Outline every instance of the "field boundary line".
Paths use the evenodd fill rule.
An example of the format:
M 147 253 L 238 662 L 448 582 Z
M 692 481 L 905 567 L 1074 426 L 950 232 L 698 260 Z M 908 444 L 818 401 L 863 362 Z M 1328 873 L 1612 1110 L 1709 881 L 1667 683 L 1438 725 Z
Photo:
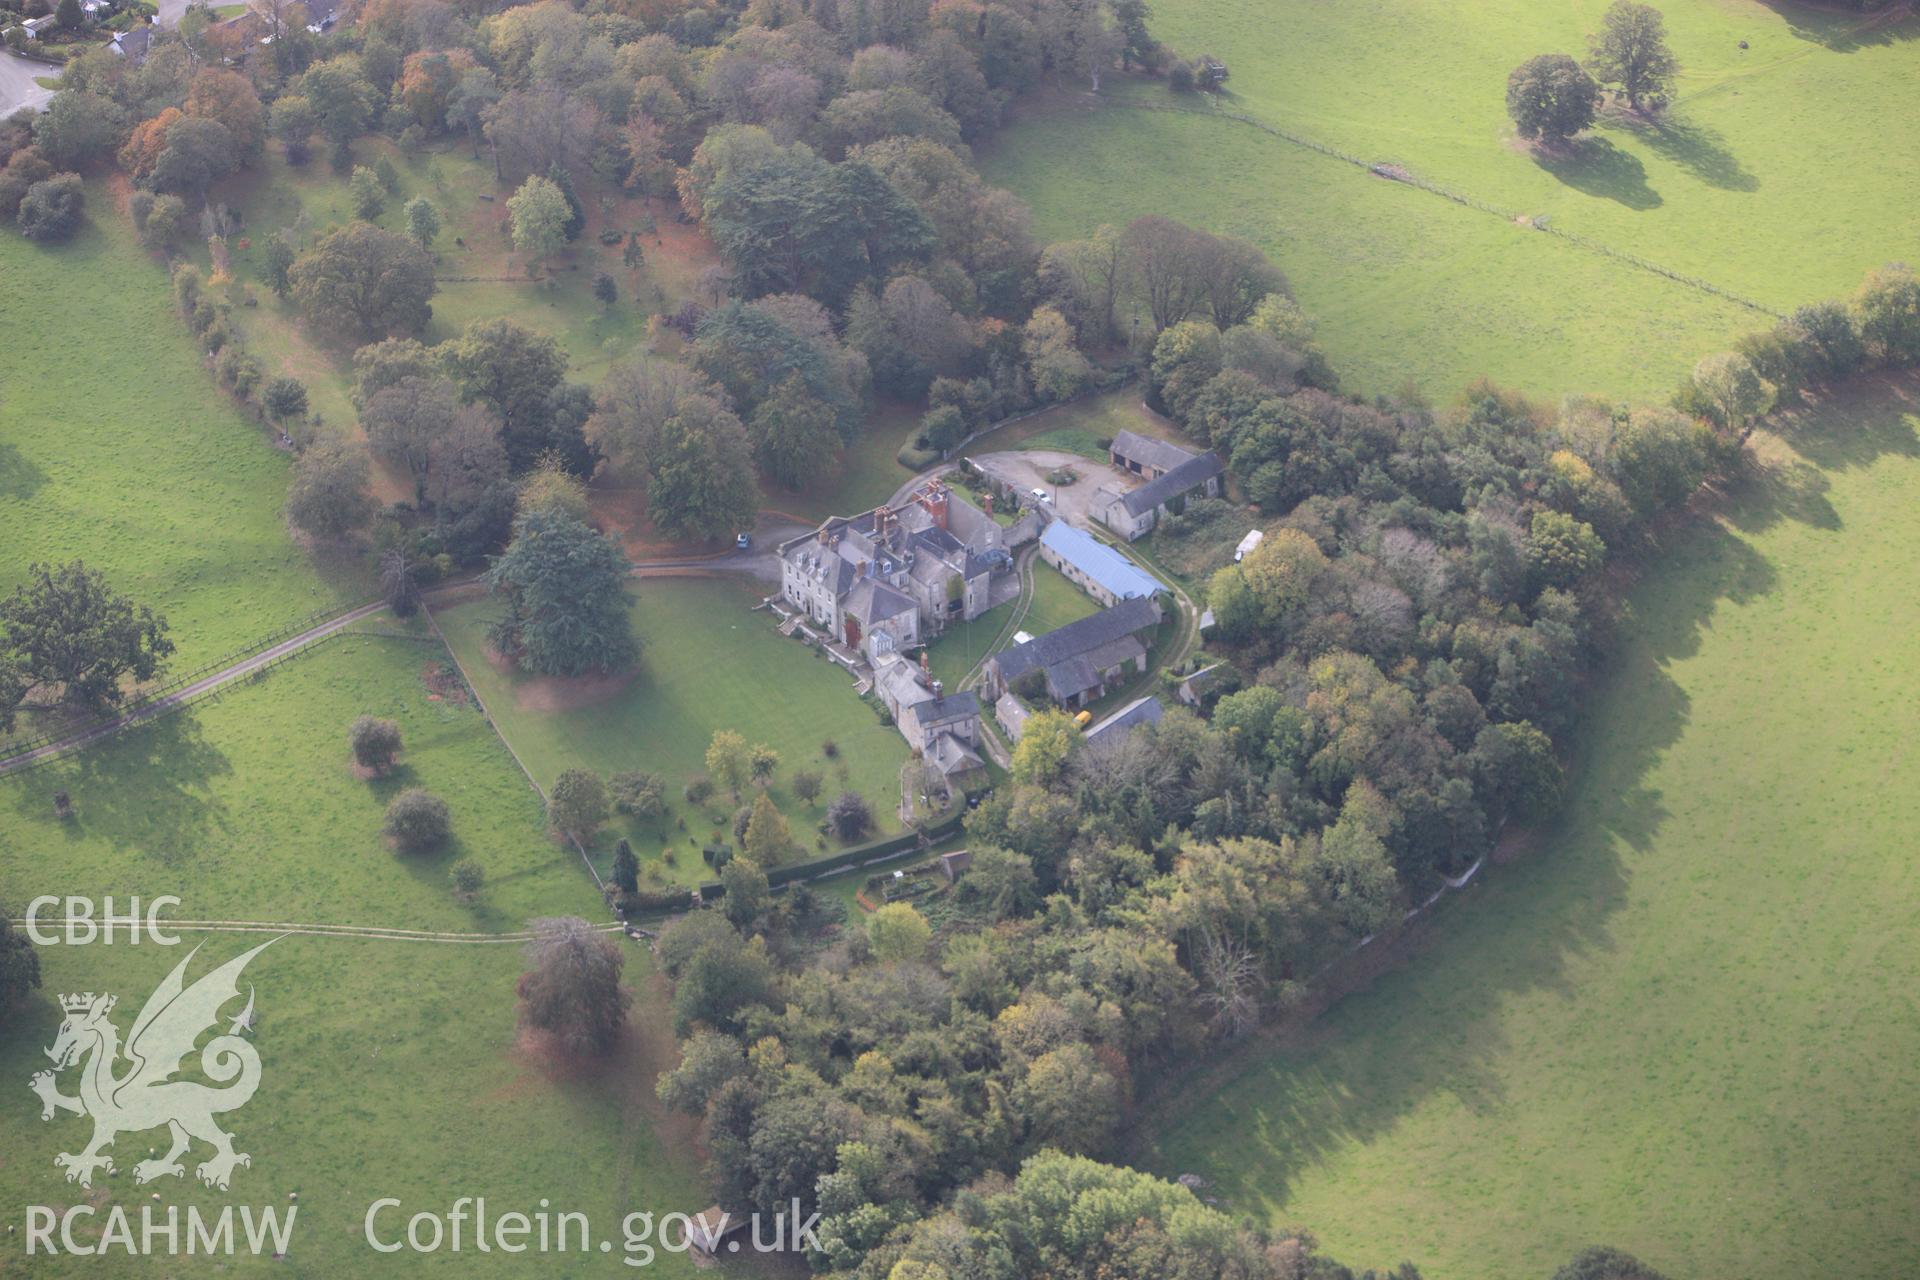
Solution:
M 388 608 L 384 599 L 362 604 L 293 633 L 283 628 L 240 653 L 249 655 L 217 668 L 203 667 L 174 679 L 149 692 L 117 717 L 63 734 L 43 736 L 38 745 L 27 746 L 0 760 L 0 776 L 26 771 L 66 753 L 116 735 L 129 728 L 191 704 L 240 680 L 257 676 L 343 632 L 348 625 Z
M 1764 315 L 1784 320 L 1783 312 L 1699 278 L 1678 271 L 1588 237 L 1528 218 L 1423 178 L 1391 161 L 1371 161 L 1308 137 L 1294 133 L 1244 113 L 1218 109 L 1204 111 L 1116 98 L 1108 104 L 1122 109 L 1226 120 L 1247 126 L 1288 143 L 1358 167 L 1379 178 L 1420 189 L 1457 204 L 1557 238 L 1575 246 Z
M 544 807 L 549 798 L 504 732 L 457 653 L 446 639 L 430 606 L 423 602 L 422 609 L 430 626 L 455 667 L 480 710 L 487 725 L 520 769 Z M 594 867 L 584 847 L 578 839 L 569 834 L 565 838 L 575 849 L 597 888 L 604 894 L 607 885 Z

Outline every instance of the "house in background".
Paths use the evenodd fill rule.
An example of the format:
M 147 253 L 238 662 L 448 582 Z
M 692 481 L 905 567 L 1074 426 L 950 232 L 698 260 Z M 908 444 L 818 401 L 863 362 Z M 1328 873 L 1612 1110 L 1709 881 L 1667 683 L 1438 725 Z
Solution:
M 1219 496 L 1226 465 L 1213 452 L 1195 453 L 1169 442 L 1122 431 L 1116 436 L 1109 452 L 1113 466 L 1146 478 L 1146 483 L 1132 489 L 1115 482 L 1098 488 L 1088 509 L 1091 517 L 1130 542 L 1149 532 L 1163 515 L 1180 510 L 1190 495 Z
M 1010 578 L 1012 567 L 1001 526 L 984 512 L 955 496 L 936 478 L 921 485 L 898 507 L 879 507 L 857 516 L 830 518 L 815 531 L 781 544 L 782 598 L 847 647 L 863 654 L 869 663 L 938 635 L 950 622 L 974 619 L 995 605 L 995 584 Z
M 151 48 L 153 28 L 145 22 L 137 22 L 127 30 L 115 34 L 109 46 L 117 54 L 125 58 L 130 66 L 137 66 L 144 62 Z
M 1147 669 L 1148 648 L 1145 636 L 1161 623 L 1161 608 L 1156 598 L 1136 597 L 1000 652 L 985 666 L 985 689 L 995 699 L 1009 692 L 1028 697 L 1043 695 L 1062 707 L 1079 707 L 1103 697 L 1112 684 Z
M 1181 680 L 1175 691 L 1176 698 L 1182 703 L 1195 708 L 1204 708 L 1219 689 L 1232 683 L 1233 669 L 1225 662 L 1215 662 L 1194 671 Z
M 1048 524 L 1040 539 L 1039 556 L 1103 606 L 1111 606 L 1130 599 L 1156 596 L 1167 588 L 1122 553 L 1100 542 L 1089 534 L 1059 519 Z

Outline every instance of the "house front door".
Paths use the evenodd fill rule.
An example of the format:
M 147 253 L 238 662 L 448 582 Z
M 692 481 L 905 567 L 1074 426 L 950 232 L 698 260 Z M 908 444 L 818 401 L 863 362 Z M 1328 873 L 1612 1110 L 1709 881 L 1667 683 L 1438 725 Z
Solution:
M 860 646 L 862 634 L 858 621 L 851 617 L 844 619 L 845 640 L 848 646 L 857 650 Z

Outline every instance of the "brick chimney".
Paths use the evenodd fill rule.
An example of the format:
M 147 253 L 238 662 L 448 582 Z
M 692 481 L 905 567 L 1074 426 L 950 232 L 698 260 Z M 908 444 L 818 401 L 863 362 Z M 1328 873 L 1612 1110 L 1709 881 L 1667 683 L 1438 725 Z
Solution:
M 949 496 L 945 486 L 936 478 L 928 483 L 918 496 L 921 505 L 929 514 L 934 524 L 944 530 L 948 528 Z

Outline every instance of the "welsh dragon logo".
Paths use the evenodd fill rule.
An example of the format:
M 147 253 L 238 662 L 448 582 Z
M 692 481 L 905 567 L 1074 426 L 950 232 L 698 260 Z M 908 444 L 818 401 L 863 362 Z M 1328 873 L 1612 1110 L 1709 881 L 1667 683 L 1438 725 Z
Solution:
M 65 1018 L 48 1053 L 55 1069 L 36 1073 L 29 1084 L 42 1101 L 42 1120 L 50 1120 L 61 1110 L 92 1118 L 93 1138 L 79 1154 L 59 1153 L 53 1162 L 66 1171 L 66 1180 L 90 1188 L 96 1169 L 114 1172 L 114 1161 L 102 1152 L 121 1134 L 167 1126 L 172 1146 L 162 1157 L 138 1161 L 133 1168 L 135 1181 L 143 1184 L 164 1176 L 184 1176 L 180 1159 L 195 1138 L 214 1147 L 214 1155 L 196 1169 L 201 1182 L 225 1191 L 236 1166 L 251 1164 L 249 1155 L 233 1150 L 232 1136 L 215 1123 L 214 1115 L 242 1108 L 255 1094 L 262 1073 L 258 1053 L 240 1034 L 252 1027 L 253 995 L 249 987 L 245 1009 L 199 1051 L 203 1076 L 226 1087 L 216 1088 L 195 1081 L 174 1079 L 203 1032 L 218 1025 L 221 1009 L 238 997 L 241 971 L 275 939 L 242 954 L 187 986 L 183 976 L 198 947 L 176 966 L 142 1007 L 122 1049 L 117 1028 L 109 1019 L 117 1001 L 113 995 L 88 993 L 61 997 Z M 55 1074 L 80 1065 L 79 1097 L 60 1094 Z

